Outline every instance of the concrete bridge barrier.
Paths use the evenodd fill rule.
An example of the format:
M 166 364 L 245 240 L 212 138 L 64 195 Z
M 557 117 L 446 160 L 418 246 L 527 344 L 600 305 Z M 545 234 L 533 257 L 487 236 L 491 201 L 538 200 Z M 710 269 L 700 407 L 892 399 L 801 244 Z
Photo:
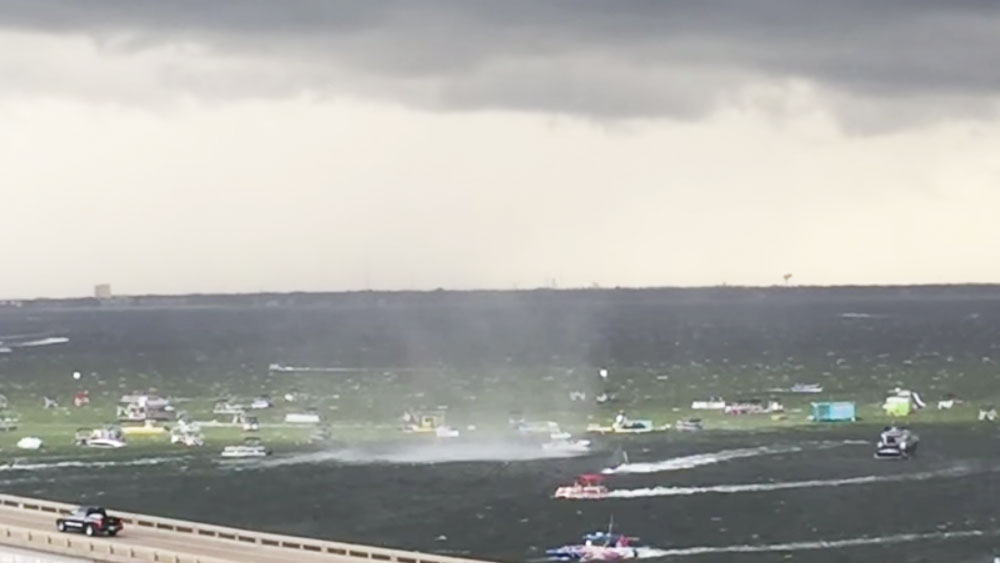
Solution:
M 95 561 L 116 562 L 146 561 L 180 563 L 231 563 L 231 560 L 195 556 L 130 544 L 127 536 L 130 528 L 151 530 L 180 537 L 187 536 L 200 539 L 213 539 L 244 545 L 256 545 L 306 554 L 327 555 L 339 559 L 378 561 L 394 563 L 484 563 L 477 560 L 306 538 L 282 535 L 118 511 L 108 506 L 110 512 L 121 519 L 126 526 L 124 536 L 111 541 L 59 533 L 54 529 L 56 516 L 70 513 L 77 505 L 11 495 L 0 494 L 0 508 L 51 515 L 53 530 L 47 531 L 0 524 L 0 543 L 68 555 L 93 557 Z
M 10 546 L 56 554 L 102 563 L 134 563 L 138 561 L 181 563 L 233 563 L 229 561 L 214 558 L 170 553 L 155 549 L 118 542 L 94 541 L 84 536 L 73 536 L 56 532 L 41 531 L 29 528 L 0 524 L 0 543 Z

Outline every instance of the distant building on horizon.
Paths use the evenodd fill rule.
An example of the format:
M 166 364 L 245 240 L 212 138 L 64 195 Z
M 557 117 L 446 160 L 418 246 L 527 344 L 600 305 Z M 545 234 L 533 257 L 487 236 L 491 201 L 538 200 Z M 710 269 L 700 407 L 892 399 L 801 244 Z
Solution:
M 113 297 L 111 285 L 109 284 L 100 284 L 95 286 L 94 291 L 95 298 L 101 300 L 107 300 Z

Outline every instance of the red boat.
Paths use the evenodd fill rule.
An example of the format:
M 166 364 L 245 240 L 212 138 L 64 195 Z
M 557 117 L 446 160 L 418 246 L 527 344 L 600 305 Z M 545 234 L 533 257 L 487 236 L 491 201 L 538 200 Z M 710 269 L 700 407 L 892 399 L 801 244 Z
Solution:
M 602 484 L 603 480 L 603 476 L 596 474 L 585 474 L 579 476 L 573 485 L 558 487 L 554 494 L 554 498 L 577 499 L 596 499 L 608 497 L 609 490 Z

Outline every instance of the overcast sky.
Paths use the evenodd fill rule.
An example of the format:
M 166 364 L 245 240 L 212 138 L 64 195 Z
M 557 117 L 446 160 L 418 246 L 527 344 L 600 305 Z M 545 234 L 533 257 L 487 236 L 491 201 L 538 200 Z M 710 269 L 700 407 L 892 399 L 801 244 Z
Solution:
M 0 0 L 0 297 L 84 295 L 105 281 L 121 294 L 406 288 L 538 287 L 554 279 L 559 286 L 773 284 L 789 271 L 802 284 L 1000 282 L 1000 2 L 759 0 L 482 1 Z

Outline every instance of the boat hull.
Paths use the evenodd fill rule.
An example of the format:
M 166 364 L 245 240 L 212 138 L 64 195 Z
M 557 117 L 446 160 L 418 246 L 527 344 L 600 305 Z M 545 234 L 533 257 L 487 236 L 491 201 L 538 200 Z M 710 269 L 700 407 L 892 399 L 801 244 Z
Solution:
M 590 451 L 590 440 L 577 440 L 575 441 L 556 441 L 542 444 L 542 449 L 547 451 L 560 452 L 582 453 L 586 453 Z
M 603 487 L 559 487 L 554 494 L 552 498 L 561 499 L 600 499 L 607 498 L 609 493 L 607 489 Z
M 556 560 L 569 561 L 611 561 L 637 558 L 639 555 L 637 548 L 627 547 L 616 547 L 573 545 L 550 550 L 547 550 L 546 554 L 548 558 Z

